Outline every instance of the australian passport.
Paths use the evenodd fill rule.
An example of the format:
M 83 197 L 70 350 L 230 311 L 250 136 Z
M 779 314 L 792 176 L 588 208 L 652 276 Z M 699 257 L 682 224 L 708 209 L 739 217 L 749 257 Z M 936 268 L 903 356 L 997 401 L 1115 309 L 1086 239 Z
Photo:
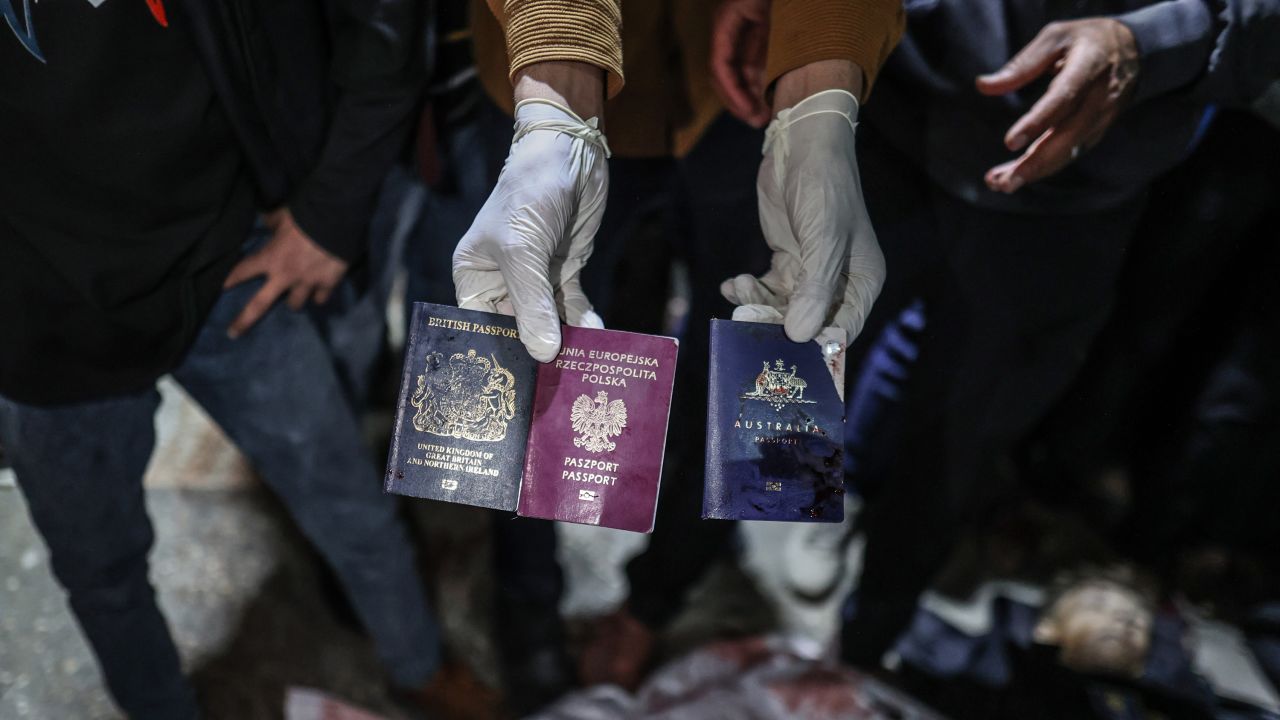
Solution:
M 844 516 L 843 465 L 844 404 L 843 395 L 845 344 L 843 332 L 829 327 L 815 341 L 796 343 L 786 337 L 782 325 L 720 320 L 712 320 L 708 408 L 707 445 L 703 518 L 813 522 L 841 522 Z
M 392 493 L 511 511 L 517 507 L 537 364 L 522 346 L 513 317 L 432 304 L 415 303 L 406 347 L 404 368 L 384 488 Z
M 598 329 L 562 327 L 562 349 L 553 361 L 539 366 L 525 468 L 518 509 L 519 515 L 641 532 L 652 532 L 658 495 L 677 354 L 677 341 L 672 338 Z

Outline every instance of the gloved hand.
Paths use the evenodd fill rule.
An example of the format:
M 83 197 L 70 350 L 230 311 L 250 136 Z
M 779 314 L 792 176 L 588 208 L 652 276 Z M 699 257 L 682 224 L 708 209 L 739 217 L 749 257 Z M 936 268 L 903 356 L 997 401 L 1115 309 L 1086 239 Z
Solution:
M 585 121 L 565 107 L 549 100 L 533 99 L 521 101 L 515 108 L 516 127 L 510 151 L 496 186 L 453 254 L 453 275 L 460 308 L 515 314 L 521 338 L 530 354 L 541 363 L 554 359 L 560 348 L 560 318 L 575 326 L 604 327 L 581 288 L 579 274 L 591 253 L 593 241 L 603 215 L 608 188 L 607 145 L 596 118 Z
M 864 204 L 855 155 L 855 129 L 858 104 L 851 92 L 825 89 L 780 112 L 766 130 L 763 161 L 757 179 L 759 212 L 764 236 L 773 253 L 770 270 L 762 276 L 741 275 L 725 281 L 720 288 L 724 297 L 737 306 L 733 319 L 763 322 L 783 322 L 789 338 L 800 343 L 813 339 L 826 324 L 843 329 L 849 342 L 859 333 L 885 278 L 885 264 Z

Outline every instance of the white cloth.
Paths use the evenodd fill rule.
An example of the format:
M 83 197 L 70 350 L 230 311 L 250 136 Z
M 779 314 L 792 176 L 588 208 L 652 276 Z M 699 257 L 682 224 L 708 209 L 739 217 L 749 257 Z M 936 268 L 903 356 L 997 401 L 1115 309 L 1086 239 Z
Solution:
M 515 131 L 510 152 L 495 188 L 453 254 L 453 275 L 460 308 L 515 314 L 521 339 L 534 359 L 548 363 L 560 349 L 560 318 L 575 326 L 603 327 L 580 286 L 579 274 L 591 254 L 594 237 L 603 216 L 608 189 L 607 144 L 595 117 L 584 121 L 572 111 L 550 100 L 533 99 L 520 102 L 515 109 Z
M 810 341 L 828 324 L 844 329 L 850 343 L 861 330 L 886 277 L 884 261 L 864 203 L 855 154 L 855 135 L 858 104 L 853 95 L 840 89 L 816 93 L 794 106 L 780 111 L 766 131 L 764 157 L 757 179 L 759 211 L 764 236 L 773 254 L 770 270 L 762 276 L 741 275 L 723 282 L 721 293 L 736 306 L 734 320 L 782 323 L 793 341 Z

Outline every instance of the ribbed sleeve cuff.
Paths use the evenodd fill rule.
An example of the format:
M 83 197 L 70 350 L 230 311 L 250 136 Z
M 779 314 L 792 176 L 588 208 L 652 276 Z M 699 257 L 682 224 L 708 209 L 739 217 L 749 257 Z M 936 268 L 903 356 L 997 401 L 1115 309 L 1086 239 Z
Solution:
M 784 73 L 813 62 L 836 59 L 852 60 L 864 72 L 863 101 L 868 96 L 879 70 L 903 33 L 905 18 L 900 0 L 773 0 L 766 77 L 769 87 Z
M 607 70 L 607 97 L 613 97 L 624 84 L 621 32 L 622 18 L 619 0 L 505 0 L 504 9 L 507 20 L 506 31 L 512 83 L 519 69 L 534 63 L 549 61 L 575 61 L 588 63 Z
M 1170 92 L 1191 84 L 1206 68 L 1214 46 L 1213 15 L 1204 0 L 1167 0 L 1115 17 L 1130 29 L 1134 36 L 1141 60 L 1141 67 L 1135 92 L 1135 102 Z

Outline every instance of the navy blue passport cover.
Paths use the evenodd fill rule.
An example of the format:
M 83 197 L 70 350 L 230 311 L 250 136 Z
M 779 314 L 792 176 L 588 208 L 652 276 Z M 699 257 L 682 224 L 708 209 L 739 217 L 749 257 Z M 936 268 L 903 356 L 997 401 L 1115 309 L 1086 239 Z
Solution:
M 385 483 L 386 492 L 511 511 L 516 509 L 523 470 L 537 365 L 520 342 L 513 317 L 424 303 L 414 303 Z
M 844 515 L 843 464 L 844 405 L 836 383 L 843 382 L 843 345 L 829 368 L 819 342 L 796 343 L 786 338 L 782 325 L 722 320 L 712 320 L 708 413 L 706 471 L 703 518 L 723 519 L 819 522 L 842 522 Z

